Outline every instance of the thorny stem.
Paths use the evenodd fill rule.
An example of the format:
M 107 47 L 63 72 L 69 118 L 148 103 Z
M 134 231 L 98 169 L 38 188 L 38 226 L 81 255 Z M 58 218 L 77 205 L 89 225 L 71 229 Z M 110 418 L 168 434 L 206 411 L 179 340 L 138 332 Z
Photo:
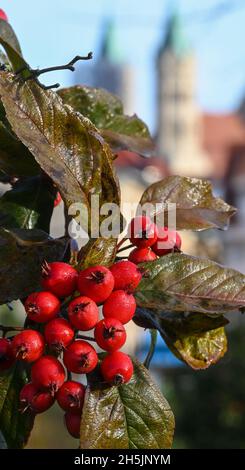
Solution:
M 150 364 L 154 354 L 155 350 L 156 343 L 157 339 L 157 330 L 153 329 L 150 330 L 151 336 L 151 342 L 149 350 L 146 358 L 144 362 L 144 366 L 148 369 L 149 369 Z

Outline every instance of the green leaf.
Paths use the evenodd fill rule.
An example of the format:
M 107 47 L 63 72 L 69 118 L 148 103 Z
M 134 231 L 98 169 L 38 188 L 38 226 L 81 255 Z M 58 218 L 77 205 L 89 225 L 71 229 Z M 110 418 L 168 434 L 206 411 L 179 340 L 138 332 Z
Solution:
M 184 254 L 174 253 L 160 258 L 154 262 L 144 263 L 141 265 L 144 271 L 143 277 L 135 292 L 137 304 L 142 307 L 171 311 L 193 311 L 217 315 L 230 311 L 236 310 L 245 306 L 245 276 L 234 269 L 226 268 L 210 260 L 197 258 Z
M 165 342 L 175 355 L 185 362 L 194 369 L 206 369 L 211 365 L 216 363 L 223 357 L 227 350 L 227 340 L 224 328 L 222 327 L 198 335 L 182 336 L 178 338 L 167 334 L 164 337 Z
M 230 217 L 235 214 L 236 209 L 226 203 L 221 199 L 213 196 L 211 184 L 206 180 L 176 176 L 169 176 L 163 180 L 155 183 L 145 190 L 140 201 L 140 206 L 147 203 L 153 205 L 157 204 L 157 209 L 153 208 L 152 215 L 164 212 L 167 214 L 168 204 L 172 203 L 176 204 L 176 228 L 179 230 L 185 229 L 196 230 L 202 230 L 214 228 L 225 229 L 228 227 Z
M 116 254 L 117 239 L 113 238 L 105 238 L 101 237 L 96 239 L 90 239 L 88 243 L 80 250 L 78 259 L 79 263 L 78 262 L 79 269 L 85 269 L 91 266 L 101 265 L 102 264 L 106 266 L 110 266 L 114 261 Z
M 52 91 L 43 90 L 36 82 L 29 80 L 20 87 L 12 80 L 13 76 L 6 72 L 0 72 L 0 91 L 8 119 L 20 140 L 28 147 L 43 170 L 47 173 L 57 186 L 68 208 L 73 203 L 83 203 L 90 211 L 90 198 L 91 194 L 100 196 L 100 204 L 111 202 L 119 204 L 120 198 L 118 181 L 114 173 L 113 164 L 113 156 L 110 149 L 92 123 L 77 112 L 73 111 L 71 107 L 64 105 L 60 97 Z
M 83 411 L 81 424 L 80 447 L 84 449 L 161 449 L 171 448 L 174 429 L 174 417 L 168 403 L 152 380 L 150 375 L 143 365 L 135 361 L 134 364 L 134 374 L 131 380 L 128 384 L 117 387 L 104 387 L 93 379 L 93 381 L 87 389 Z
M 48 179 L 41 176 L 37 176 L 22 181 L 18 181 L 11 190 L 7 191 L 0 199 L 0 226 L 4 226 L 6 228 L 24 228 L 28 229 L 37 228 L 41 229 L 49 233 L 50 221 L 53 211 L 54 202 L 56 191 Z
M 100 129 L 103 136 L 115 152 L 126 149 L 136 152 L 144 156 L 150 156 L 154 150 L 154 145 L 147 127 L 144 122 L 139 119 L 136 115 L 129 117 L 123 113 L 123 106 L 121 101 L 118 97 L 103 89 L 99 89 L 82 86 L 76 86 L 63 89 L 58 92 L 64 102 L 72 107 L 86 117 L 88 117 L 98 129 Z
M 7 444 L 8 448 L 13 449 L 19 449 L 24 447 L 30 435 L 34 422 L 34 417 L 29 412 L 23 413 L 25 414 L 19 412 L 19 394 L 21 389 L 26 382 L 26 376 L 20 363 L 18 363 L 15 367 L 3 375 L 0 376 L 0 430 Z
M 0 19 L 0 43 L 5 50 L 6 53 L 14 71 L 16 72 L 24 66 L 28 66 L 22 55 L 21 49 L 17 38 L 10 24 L 5 21 Z M 25 74 L 21 76 L 28 76 L 28 73 Z
M 24 298 L 32 292 L 40 288 L 40 279 L 41 265 L 45 258 L 49 262 L 63 259 L 67 243 L 66 239 L 60 239 L 56 240 L 52 239 L 44 232 L 40 230 L 26 230 L 20 229 L 11 231 L 4 229 L 0 229 L 0 257 L 1 261 L 0 268 L 0 305 L 20 298 Z
M 186 363 L 194 369 L 204 369 L 217 362 L 225 354 L 227 347 L 227 343 L 225 333 L 222 327 L 230 322 L 222 316 L 212 317 L 195 312 L 188 313 L 180 312 L 166 312 L 138 307 L 133 321 L 139 326 L 146 328 L 154 328 L 158 330 L 165 341 L 169 348 L 178 358 Z
M 25 176 L 30 176 L 38 174 L 40 170 L 39 166 L 30 152 L 14 134 L 6 123 L 0 121 L 0 169 L 9 175 L 18 177 Z

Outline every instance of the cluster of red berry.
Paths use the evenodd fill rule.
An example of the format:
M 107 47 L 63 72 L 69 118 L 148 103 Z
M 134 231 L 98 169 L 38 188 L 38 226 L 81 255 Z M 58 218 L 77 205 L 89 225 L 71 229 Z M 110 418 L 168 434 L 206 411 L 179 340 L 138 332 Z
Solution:
M 154 261 L 159 256 L 163 256 L 172 252 L 176 251 L 176 252 L 180 251 L 181 245 L 181 239 L 179 234 L 174 230 L 170 230 L 166 227 L 162 227 L 158 228 L 155 223 L 154 224 L 148 216 L 138 216 L 131 220 L 129 237 L 131 242 L 136 247 L 130 254 L 128 259 L 132 262 L 136 264 L 144 262 Z
M 21 360 L 27 363 L 32 363 L 31 372 L 31 381 L 24 386 L 20 394 L 21 412 L 28 410 L 35 414 L 40 413 L 50 408 L 56 399 L 60 406 L 65 412 L 65 422 L 68 430 L 73 437 L 79 437 L 80 422 L 86 386 L 72 379 L 71 374 L 87 374 L 94 370 L 98 363 L 98 354 L 89 341 L 95 341 L 100 348 L 107 352 L 100 364 L 102 380 L 113 385 L 125 384 L 131 379 L 133 372 L 133 365 L 129 356 L 119 350 L 125 344 L 126 338 L 125 324 L 133 318 L 136 308 L 136 303 L 133 293 L 142 278 L 141 269 L 135 264 L 157 258 L 157 254 L 165 254 L 180 246 L 180 238 L 175 236 L 174 244 L 171 249 L 166 245 L 164 253 L 162 248 L 157 249 L 157 243 L 167 239 L 167 244 L 171 243 L 172 234 L 165 229 L 158 230 L 148 217 L 135 217 L 131 223 L 131 242 L 137 247 L 130 253 L 129 260 L 116 262 L 109 269 L 104 266 L 90 267 L 78 273 L 71 265 L 61 262 L 44 263 L 42 267 L 42 291 L 30 294 L 25 301 L 25 308 L 27 316 L 27 328 L 16 334 L 12 339 L 0 338 L 0 371 L 9 368 L 15 360 Z M 80 333 L 94 329 L 94 338 L 81 335 Z M 103 319 L 99 321 L 99 310 L 98 306 L 102 306 Z M 63 364 L 59 359 L 63 353 Z

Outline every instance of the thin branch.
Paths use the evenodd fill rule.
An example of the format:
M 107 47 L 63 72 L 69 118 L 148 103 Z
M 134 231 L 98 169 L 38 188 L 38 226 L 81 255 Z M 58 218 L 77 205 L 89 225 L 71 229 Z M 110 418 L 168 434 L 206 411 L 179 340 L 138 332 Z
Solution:
M 47 90 L 54 88 L 58 88 L 60 86 L 59 82 L 52 85 L 47 86 L 39 82 L 38 77 L 43 74 L 55 71 L 64 70 L 69 70 L 73 72 L 75 69 L 74 64 L 79 61 L 82 60 L 91 60 L 93 56 L 92 52 L 88 52 L 87 56 L 81 56 L 77 55 L 70 61 L 66 64 L 58 66 L 47 67 L 42 69 L 31 69 L 27 64 L 23 66 L 18 70 L 15 73 L 16 80 L 17 79 L 22 79 L 24 83 L 29 80 L 36 80 L 36 81 L 42 89 Z M 20 77 L 22 72 L 24 71 L 26 70 L 31 74 L 26 77 Z
M 157 330 L 153 329 L 150 330 L 151 338 L 151 342 L 149 350 L 146 358 L 144 362 L 144 366 L 148 369 L 149 369 L 150 364 L 154 354 L 156 345 L 157 337 Z
M 92 58 L 92 52 L 90 52 L 86 55 L 88 56 L 80 56 L 78 55 L 74 57 L 71 61 L 66 64 L 58 66 L 49 67 L 41 69 L 34 69 L 30 71 L 33 72 L 36 77 L 40 76 L 42 74 L 52 72 L 54 71 L 65 70 L 67 69 L 71 71 L 75 71 L 75 69 L 74 64 L 79 61 L 82 60 L 91 60 Z

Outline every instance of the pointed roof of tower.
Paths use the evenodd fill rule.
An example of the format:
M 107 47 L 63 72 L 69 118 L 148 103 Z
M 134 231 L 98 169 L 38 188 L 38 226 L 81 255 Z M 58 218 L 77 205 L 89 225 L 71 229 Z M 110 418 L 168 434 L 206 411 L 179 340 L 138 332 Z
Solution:
M 177 56 L 183 56 L 187 55 L 190 51 L 191 47 L 184 30 L 180 16 L 177 14 L 173 14 L 169 19 L 167 25 L 167 29 L 163 43 L 160 48 L 159 53 L 160 57 L 166 50 L 170 50 Z
M 110 18 L 107 18 L 102 26 L 102 34 L 100 50 L 100 58 L 108 61 L 112 63 L 121 63 L 123 59 L 122 49 L 121 49 L 118 38 L 117 30 L 114 19 Z

